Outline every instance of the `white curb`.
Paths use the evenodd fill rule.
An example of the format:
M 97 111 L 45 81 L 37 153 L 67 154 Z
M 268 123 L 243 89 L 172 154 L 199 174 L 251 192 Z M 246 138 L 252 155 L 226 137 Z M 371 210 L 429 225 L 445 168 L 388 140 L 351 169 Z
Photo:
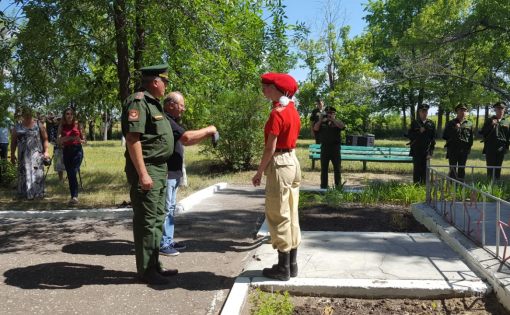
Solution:
M 132 208 L 103 208 L 99 209 L 70 209 L 66 210 L 38 211 L 29 211 L 17 210 L 0 211 L 0 218 L 68 218 L 78 217 L 89 218 L 130 218 L 132 215 Z M 218 183 L 196 192 L 190 195 L 179 202 L 187 212 L 192 210 L 193 207 L 205 199 L 212 196 L 215 193 L 227 187 L 227 183 L 221 182 L 223 183 Z

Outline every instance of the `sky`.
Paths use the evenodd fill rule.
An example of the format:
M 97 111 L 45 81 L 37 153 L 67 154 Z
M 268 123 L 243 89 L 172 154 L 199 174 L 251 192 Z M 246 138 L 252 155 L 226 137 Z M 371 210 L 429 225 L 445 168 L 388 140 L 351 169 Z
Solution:
M 325 7 L 329 1 L 333 7 L 338 7 L 338 20 L 339 26 L 347 25 L 351 26 L 350 37 L 353 37 L 362 33 L 367 23 L 363 19 L 365 12 L 363 11 L 364 5 L 368 0 L 284 0 L 283 2 L 286 7 L 287 19 L 287 23 L 294 24 L 298 21 L 303 22 L 311 28 L 311 38 L 317 38 L 324 27 L 323 23 Z M 306 77 L 306 70 L 298 67 L 291 70 L 290 74 L 295 77 L 298 81 L 303 81 Z

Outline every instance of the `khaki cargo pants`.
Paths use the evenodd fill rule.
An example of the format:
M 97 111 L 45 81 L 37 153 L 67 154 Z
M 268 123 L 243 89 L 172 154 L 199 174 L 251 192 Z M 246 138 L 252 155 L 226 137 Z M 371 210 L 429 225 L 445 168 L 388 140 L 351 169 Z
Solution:
M 289 252 L 290 250 L 298 247 L 301 241 L 301 237 L 298 214 L 299 190 L 301 175 L 300 165 L 294 150 L 291 152 L 279 153 L 275 153 L 265 171 L 265 174 L 267 178 L 265 192 L 265 213 L 269 228 L 273 248 L 283 252 Z

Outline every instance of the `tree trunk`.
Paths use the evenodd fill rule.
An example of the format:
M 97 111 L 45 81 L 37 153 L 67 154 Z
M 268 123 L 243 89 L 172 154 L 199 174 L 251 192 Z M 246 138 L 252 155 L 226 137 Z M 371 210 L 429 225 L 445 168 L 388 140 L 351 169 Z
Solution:
M 403 105 L 402 108 L 402 129 L 404 132 L 405 134 L 407 131 L 407 126 L 406 109 L 407 109 L 405 105 Z
M 489 105 L 485 105 L 485 113 L 484 117 L 486 121 L 489 117 Z
M 480 116 L 479 118 L 480 110 L 480 105 L 476 105 L 476 116 L 475 129 L 475 133 L 478 134 L 479 126 L 479 120 Z
M 119 98 L 122 103 L 131 93 L 129 86 L 130 77 L 129 66 L 129 52 L 127 34 L 126 5 L 125 0 L 114 0 L 113 5 L 115 32 L 117 59 L 117 73 L 119 81 Z
M 96 140 L 95 135 L 95 120 L 93 119 L 91 119 L 88 124 L 89 126 L 89 134 L 88 138 L 92 141 L 94 141 Z
M 438 119 L 437 124 L 437 132 L 436 137 L 440 135 L 442 135 L 443 127 L 443 116 L 444 110 L 443 108 L 439 106 L 437 114 Z
M 445 127 L 446 125 L 450 120 L 450 112 L 451 114 L 450 110 L 446 110 L 448 111 L 445 111 Z
M 146 0 L 137 0 L 135 4 L 135 8 L 136 20 L 135 22 L 136 34 L 134 46 L 134 63 L 135 73 L 141 69 L 143 64 L 143 52 L 145 48 L 145 30 L 143 21 L 145 20 L 145 16 Z M 135 79 L 135 90 L 141 90 L 141 76 L 137 75 Z

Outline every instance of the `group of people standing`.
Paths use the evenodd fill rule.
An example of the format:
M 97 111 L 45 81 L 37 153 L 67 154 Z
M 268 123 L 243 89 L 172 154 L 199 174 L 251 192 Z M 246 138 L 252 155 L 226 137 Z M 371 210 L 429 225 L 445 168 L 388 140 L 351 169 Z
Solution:
M 462 103 L 455 106 L 456 117 L 447 123 L 442 136 L 446 143 L 446 156 L 450 167 L 449 176 L 454 179 L 465 182 L 465 166 L 474 141 L 473 123 L 467 119 L 468 107 Z M 504 117 L 506 103 L 499 101 L 492 106 L 495 114 L 486 119 L 482 128 L 479 133 L 483 138 L 484 145 L 483 150 L 486 159 L 487 177 L 492 180 L 499 180 L 504 156 L 510 144 L 510 121 Z M 426 164 L 433 154 L 435 146 L 436 128 L 434 122 L 428 118 L 429 105 L 422 104 L 417 107 L 417 119 L 413 121 L 408 133 L 411 148 L 410 154 L 413 158 L 413 182 L 418 183 L 426 183 Z
M 185 108 L 183 94 L 173 91 L 165 97 L 163 105 L 160 101 L 169 82 L 168 75 L 168 65 L 165 64 L 141 68 L 143 90 L 128 97 L 124 103 L 121 120 L 123 134 L 126 138 L 126 162 L 125 171 L 130 187 L 130 196 L 133 209 L 133 228 L 137 273 L 143 282 L 154 285 L 162 285 L 170 283 L 168 278 L 178 273 L 178 269 L 165 269 L 159 259 L 159 255 L 173 255 L 177 249 L 185 245 L 173 242 L 175 200 L 175 196 L 182 174 L 183 146 L 194 144 L 210 136 L 216 142 L 219 137 L 216 127 L 211 126 L 198 130 L 185 131 L 179 120 Z M 292 98 L 297 90 L 297 83 L 290 75 L 278 73 L 268 73 L 261 76 L 263 94 L 273 103 L 272 111 L 264 129 L 265 139 L 265 146 L 261 162 L 252 180 L 254 186 L 260 186 L 263 174 L 267 175 L 266 190 L 266 217 L 268 221 L 273 247 L 278 250 L 278 263 L 262 271 L 265 276 L 276 279 L 285 280 L 297 276 L 297 249 L 301 239 L 297 209 L 299 198 L 299 189 L 301 178 L 300 166 L 295 154 L 296 143 L 300 129 L 300 119 Z
M 75 205 L 78 201 L 78 185 L 77 176 L 83 157 L 82 143 L 86 143 L 85 136 L 76 119 L 73 108 L 68 108 L 64 111 L 62 120 L 58 123 L 54 121 L 54 116 L 50 114 L 46 122 L 34 116 L 33 109 L 26 106 L 20 110 L 20 119 L 11 130 L 10 160 L 13 164 L 17 164 L 18 173 L 17 192 L 18 198 L 25 198 L 29 200 L 45 197 L 45 176 L 44 167 L 49 165 L 55 160 L 55 167 L 60 173 L 60 179 L 63 180 L 62 167 L 63 163 L 67 175 L 71 197 L 69 203 Z M 49 148 L 50 141 L 54 146 L 53 158 L 50 157 Z

